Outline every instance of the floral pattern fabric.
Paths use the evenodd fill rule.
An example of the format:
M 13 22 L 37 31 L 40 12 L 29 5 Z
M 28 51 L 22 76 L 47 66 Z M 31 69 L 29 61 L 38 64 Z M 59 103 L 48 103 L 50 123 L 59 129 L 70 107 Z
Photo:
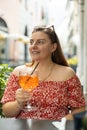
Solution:
M 17 117 L 15 118 L 21 118 L 26 119 L 24 118 L 41 119 L 59 120 L 67 114 L 69 113 L 69 111 L 68 107 L 74 108 L 78 107 L 85 106 L 85 101 L 83 96 L 82 89 L 80 82 L 77 76 L 76 75 L 65 81 L 40 81 L 38 86 L 33 90 L 32 98 L 31 98 L 30 102 L 32 106 L 36 107 L 36 109 L 31 111 L 25 111 L 21 110 L 21 111 Z M 1 102 L 4 103 L 16 100 L 15 97 L 15 93 L 18 88 L 20 88 L 19 83 L 19 78 L 13 74 L 12 73 L 8 81 L 7 86 L 6 88 L 2 99 Z

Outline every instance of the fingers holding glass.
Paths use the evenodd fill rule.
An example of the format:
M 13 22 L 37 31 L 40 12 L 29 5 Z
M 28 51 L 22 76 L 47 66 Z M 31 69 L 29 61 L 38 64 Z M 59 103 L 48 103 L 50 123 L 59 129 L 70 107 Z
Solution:
M 16 99 L 21 109 L 23 109 L 26 104 L 31 98 L 31 94 L 30 93 L 26 91 L 21 88 L 17 90 L 16 93 Z

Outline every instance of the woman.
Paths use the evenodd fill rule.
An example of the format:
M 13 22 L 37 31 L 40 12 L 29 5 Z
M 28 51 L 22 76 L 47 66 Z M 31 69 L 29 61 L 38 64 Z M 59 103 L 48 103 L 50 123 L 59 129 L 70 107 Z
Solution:
M 64 117 L 71 119 L 73 115 L 74 114 L 83 111 L 85 111 L 85 102 L 82 91 L 81 84 L 78 78 L 73 70 L 69 67 L 65 58 L 62 51 L 57 35 L 54 29 L 54 25 L 50 27 L 35 27 L 32 33 L 30 40 L 30 44 L 29 49 L 32 60 L 32 65 L 28 65 L 28 64 L 16 67 L 12 73 L 10 77 L 5 91 L 2 99 L 3 107 L 2 107 L 4 115 L 7 117 L 25 118 L 40 119 L 60 120 L 63 116 Z M 37 66 L 34 70 L 33 74 L 37 74 L 39 78 L 39 84 L 32 92 L 32 94 L 21 88 L 19 84 L 19 72 L 21 71 L 26 72 L 35 67 L 36 65 L 38 65 Z M 30 101 L 31 105 L 36 107 L 36 110 L 26 111 L 23 110 L 25 106 L 26 102 Z

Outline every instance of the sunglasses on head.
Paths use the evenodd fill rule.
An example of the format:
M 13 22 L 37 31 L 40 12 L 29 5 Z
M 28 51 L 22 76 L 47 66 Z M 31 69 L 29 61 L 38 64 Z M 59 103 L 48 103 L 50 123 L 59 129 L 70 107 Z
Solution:
M 35 26 L 33 31 L 38 31 L 45 30 L 43 31 L 47 30 L 45 31 L 51 31 L 51 32 L 55 31 L 54 26 L 55 25 L 50 25 L 52 26 Z

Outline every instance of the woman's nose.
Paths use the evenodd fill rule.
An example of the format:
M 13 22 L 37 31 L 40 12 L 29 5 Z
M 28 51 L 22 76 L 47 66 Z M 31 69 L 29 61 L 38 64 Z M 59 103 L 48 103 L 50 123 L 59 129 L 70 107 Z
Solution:
M 33 42 L 32 47 L 36 47 L 37 46 L 37 42 Z

